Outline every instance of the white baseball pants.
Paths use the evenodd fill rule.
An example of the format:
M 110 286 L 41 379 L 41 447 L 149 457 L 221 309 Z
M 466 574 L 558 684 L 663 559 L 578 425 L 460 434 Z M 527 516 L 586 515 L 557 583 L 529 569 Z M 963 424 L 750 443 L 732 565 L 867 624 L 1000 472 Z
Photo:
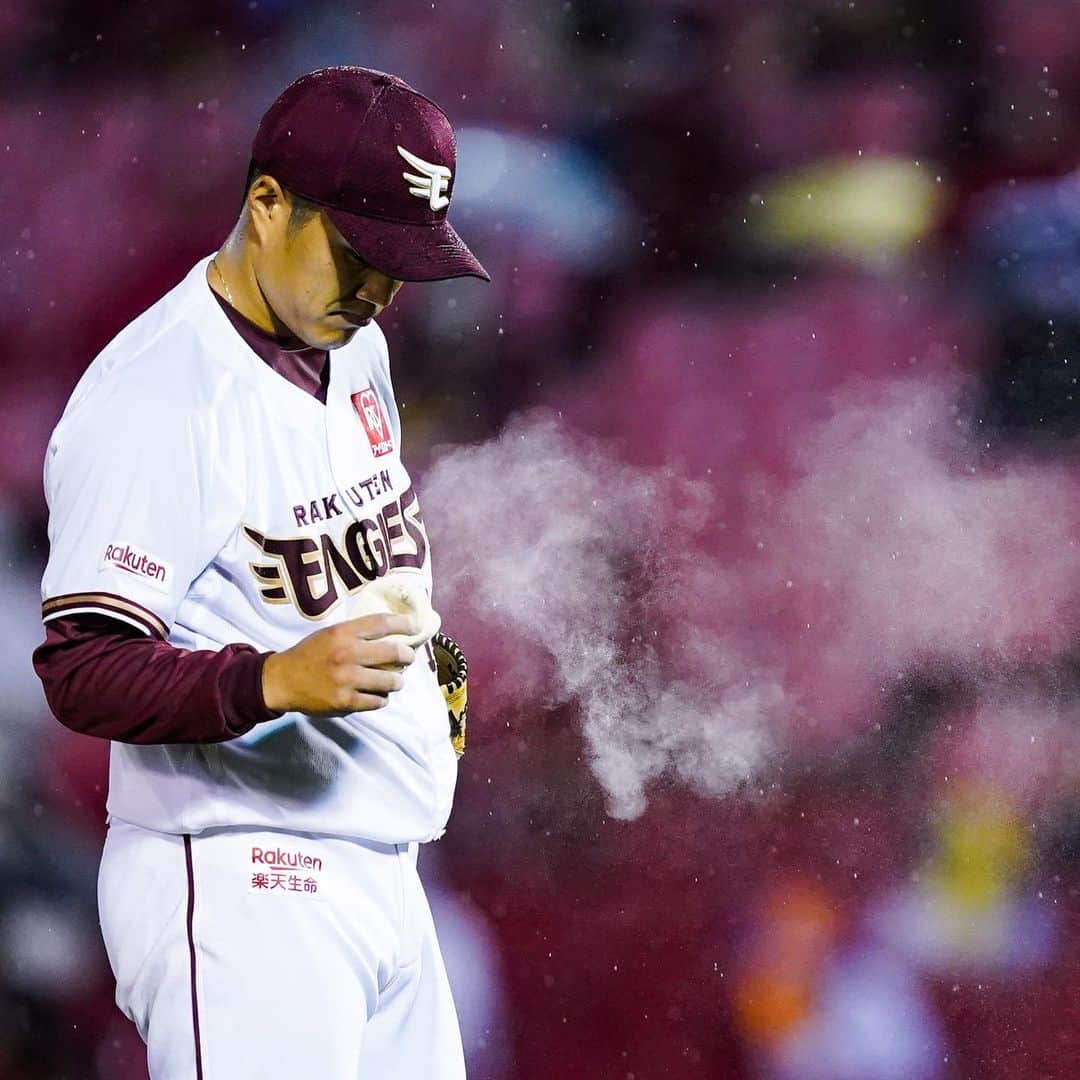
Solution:
M 117 983 L 117 1003 L 146 1041 L 151 1080 L 315 1080 L 463 1080 L 465 1071 L 457 1019 L 427 900 L 416 870 L 416 845 L 386 845 L 304 834 L 236 828 L 215 829 L 190 837 L 152 832 L 114 819 L 110 826 L 99 875 L 99 904 L 104 941 Z

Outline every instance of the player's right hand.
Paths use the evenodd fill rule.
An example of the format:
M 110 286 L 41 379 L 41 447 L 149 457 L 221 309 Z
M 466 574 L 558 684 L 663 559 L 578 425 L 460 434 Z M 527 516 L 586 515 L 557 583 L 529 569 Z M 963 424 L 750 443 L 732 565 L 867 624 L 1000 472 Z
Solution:
M 415 650 L 400 640 L 400 635 L 408 635 L 416 629 L 412 615 L 374 614 L 347 621 L 311 634 L 289 649 L 267 656 L 262 673 L 263 696 L 267 708 L 279 712 L 297 711 L 312 715 L 342 715 L 350 712 L 375 710 L 385 706 L 391 693 L 402 688 L 404 681 L 401 671 L 413 662 Z

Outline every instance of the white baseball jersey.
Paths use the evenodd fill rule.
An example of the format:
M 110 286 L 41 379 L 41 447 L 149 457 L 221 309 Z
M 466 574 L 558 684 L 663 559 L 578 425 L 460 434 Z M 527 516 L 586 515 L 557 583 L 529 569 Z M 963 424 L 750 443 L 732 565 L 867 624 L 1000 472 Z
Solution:
M 400 431 L 384 336 L 373 322 L 331 355 L 326 405 L 285 380 L 254 353 L 232 327 L 204 279 L 209 258 L 200 261 L 182 282 L 123 330 L 93 362 L 76 388 L 50 441 L 45 470 L 51 551 L 42 586 L 45 620 L 82 612 L 104 613 L 185 649 L 216 649 L 237 642 L 279 652 L 317 629 L 354 617 L 365 585 L 389 572 L 416 574 L 431 594 L 429 546 L 415 492 L 400 457 Z M 172 833 L 197 833 L 214 826 L 270 827 L 401 844 L 440 836 L 449 814 L 457 775 L 445 704 L 434 674 L 420 649 L 400 691 L 380 710 L 327 719 L 290 713 L 229 742 L 197 745 L 111 745 L 109 815 L 146 828 Z

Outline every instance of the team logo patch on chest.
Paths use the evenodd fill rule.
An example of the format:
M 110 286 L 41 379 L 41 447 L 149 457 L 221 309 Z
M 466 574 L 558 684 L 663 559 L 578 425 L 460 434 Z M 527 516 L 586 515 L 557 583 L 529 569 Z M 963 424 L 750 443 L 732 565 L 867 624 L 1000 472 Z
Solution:
M 378 395 L 370 386 L 369 387 L 351 395 L 352 402 L 367 435 L 374 456 L 379 457 L 390 453 L 394 450 L 392 434 L 385 410 Z

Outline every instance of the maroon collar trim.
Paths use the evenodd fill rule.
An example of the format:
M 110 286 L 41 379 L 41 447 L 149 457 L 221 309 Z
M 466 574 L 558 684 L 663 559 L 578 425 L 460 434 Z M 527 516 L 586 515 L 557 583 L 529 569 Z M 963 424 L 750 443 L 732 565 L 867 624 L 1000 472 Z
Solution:
M 211 288 L 211 292 L 236 331 L 249 347 L 272 369 L 288 381 L 324 404 L 329 380 L 329 352 L 308 346 L 295 337 L 280 337 L 266 332 L 254 324 Z

